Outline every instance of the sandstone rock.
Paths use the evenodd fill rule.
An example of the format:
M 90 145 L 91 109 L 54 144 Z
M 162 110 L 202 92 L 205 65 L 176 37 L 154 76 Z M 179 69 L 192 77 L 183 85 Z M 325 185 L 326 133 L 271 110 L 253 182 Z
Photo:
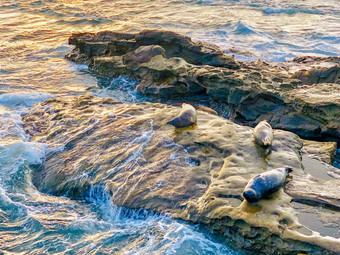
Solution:
M 326 57 L 322 58 L 318 57 L 298 57 L 292 61 L 300 65 L 300 70 L 296 72 L 292 75 L 292 78 L 296 78 L 302 81 L 303 84 L 309 85 L 319 83 L 335 83 L 340 84 L 340 58 L 336 57 Z
M 69 42 L 77 47 L 66 57 L 72 60 L 88 64 L 91 70 L 102 75 L 113 77 L 124 75 L 139 80 L 138 89 L 141 93 L 157 96 L 166 100 L 184 95 L 191 96 L 205 94 L 210 98 L 210 105 L 222 115 L 228 115 L 224 110 L 231 107 L 233 112 L 230 117 L 235 122 L 252 126 L 265 119 L 274 127 L 291 131 L 305 138 L 331 139 L 340 140 L 340 109 L 339 58 L 335 57 L 322 58 L 308 57 L 298 58 L 290 62 L 278 63 L 270 63 L 259 60 L 251 63 L 236 61 L 214 45 L 202 42 L 192 42 L 190 38 L 169 31 L 152 31 L 148 30 L 135 34 L 129 34 L 109 32 L 73 34 Z
M 112 196 L 112 201 L 119 206 L 138 209 L 142 208 L 168 214 L 172 217 L 204 224 L 229 239 L 233 244 L 258 254 L 290 254 L 295 253 L 320 254 L 332 254 L 340 252 L 340 241 L 337 230 L 340 220 L 339 197 L 340 191 L 339 178 L 334 181 L 322 180 L 312 177 L 303 168 L 300 154 L 302 145 L 301 140 L 292 133 L 280 130 L 274 130 L 274 139 L 270 151 L 255 145 L 251 127 L 238 125 L 221 117 L 202 111 L 197 111 L 197 125 L 181 130 L 177 130 L 166 123 L 178 114 L 179 108 L 160 104 L 144 103 L 126 105 L 110 99 L 96 98 L 91 96 L 52 98 L 33 107 L 30 113 L 22 117 L 26 130 L 32 137 L 32 142 L 47 142 L 51 147 L 64 146 L 64 150 L 54 151 L 47 156 L 45 164 L 34 173 L 34 183 L 41 191 L 83 199 L 91 186 L 104 186 Z M 257 174 L 285 165 L 292 166 L 294 170 L 286 187 L 282 188 L 269 199 L 260 200 L 257 204 L 250 204 L 243 200 L 241 194 L 248 181 Z M 303 215 L 309 215 L 311 219 L 318 219 L 314 225 L 304 221 Z
M 303 140 L 303 152 L 306 154 L 311 158 L 319 160 L 328 164 L 332 164 L 333 163 L 336 152 L 337 144 L 336 142 L 317 142 L 309 140 Z

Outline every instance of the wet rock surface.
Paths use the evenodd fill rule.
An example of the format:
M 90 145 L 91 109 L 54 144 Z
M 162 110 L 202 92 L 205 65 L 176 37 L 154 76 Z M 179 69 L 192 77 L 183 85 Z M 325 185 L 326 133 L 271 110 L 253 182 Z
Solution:
M 235 245 L 260 254 L 290 254 L 294 253 L 321 254 L 334 254 L 340 252 L 339 228 L 340 216 L 340 187 L 339 178 L 324 180 L 311 176 L 304 168 L 301 156 L 302 141 L 293 133 L 274 129 L 274 138 L 272 146 L 268 149 L 261 148 L 254 143 L 253 128 L 239 125 L 216 115 L 210 111 L 197 109 L 197 125 L 182 129 L 177 129 L 166 123 L 179 114 L 180 108 L 153 103 L 125 104 L 109 99 L 90 96 L 52 98 L 33 107 L 30 113 L 23 117 L 26 131 L 32 136 L 32 142 L 47 142 L 52 149 L 43 165 L 34 172 L 34 183 L 41 191 L 81 199 L 91 186 L 102 186 L 108 190 L 115 204 L 129 208 L 153 210 L 162 213 L 170 213 L 171 217 L 204 224 L 227 238 Z M 242 198 L 242 193 L 249 180 L 256 175 L 286 165 L 291 166 L 294 170 L 288 177 L 288 183 L 268 199 L 263 199 L 256 203 L 249 203 Z
M 115 77 L 121 75 L 131 77 L 139 81 L 138 90 L 144 94 L 157 96 L 166 100 L 173 99 L 179 96 L 207 95 L 210 101 L 207 106 L 214 108 L 222 117 L 226 114 L 225 109 L 232 108 L 231 119 L 238 123 L 254 126 L 262 120 L 266 119 L 273 127 L 292 131 L 304 138 L 311 138 L 340 140 L 340 106 L 339 57 L 300 57 L 289 62 L 277 63 L 270 63 L 259 60 L 251 63 L 236 61 L 232 56 L 224 54 L 223 50 L 212 44 L 201 42 L 192 42 L 190 38 L 172 32 L 147 30 L 136 34 L 129 34 L 109 32 L 75 34 L 70 38 L 69 42 L 77 47 L 66 57 L 75 62 L 88 64 L 91 70 L 99 74 L 110 77 Z

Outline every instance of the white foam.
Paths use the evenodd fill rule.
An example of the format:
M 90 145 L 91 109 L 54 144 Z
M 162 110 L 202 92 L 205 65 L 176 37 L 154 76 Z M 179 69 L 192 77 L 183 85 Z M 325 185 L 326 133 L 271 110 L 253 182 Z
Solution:
M 22 120 L 21 115 L 27 112 L 28 108 L 39 102 L 42 102 L 52 97 L 53 96 L 47 93 L 37 92 L 18 92 L 14 93 L 6 93 L 0 95 L 0 124 L 1 128 L 0 133 L 0 145 L 4 139 L 9 138 L 12 140 L 19 140 L 27 142 L 30 138 L 25 132 L 22 126 L 24 124 Z
M 8 161 L 8 159 L 15 159 L 16 161 L 23 160 L 27 161 L 31 164 L 41 164 L 45 161 L 45 156 L 50 150 L 48 146 L 49 145 L 44 143 L 28 142 L 15 142 L 13 143 L 4 145 L 0 145 L 0 150 L 1 154 L 0 159 L 0 164 L 1 166 L 1 161 L 4 162 Z
M 27 107 L 31 107 L 35 104 L 41 102 L 42 102 L 52 97 L 50 94 L 41 92 L 17 92 L 13 93 L 7 93 L 0 95 L 0 104 L 12 109 L 19 109 Z
M 135 103 L 141 101 L 147 101 L 147 97 L 139 95 L 138 94 L 136 87 L 136 81 L 133 80 L 123 76 L 119 76 L 119 77 L 112 79 L 110 84 L 106 87 L 103 89 L 98 89 L 92 90 L 93 94 L 99 97 L 110 97 L 118 101 L 126 103 Z
M 163 243 L 167 239 L 171 244 L 168 248 L 164 253 L 168 255 L 177 254 L 185 254 L 190 251 L 194 248 L 196 254 L 200 254 L 202 252 L 211 254 L 224 255 L 233 255 L 238 253 L 226 246 L 209 239 L 208 236 L 199 231 L 197 231 L 197 227 L 185 225 L 180 223 L 173 223 L 167 231 L 164 237 Z M 190 249 L 186 251 L 184 249 Z
M 1 140 L 8 138 L 14 139 L 14 137 L 18 138 L 20 140 L 27 141 L 29 140 L 29 136 L 27 135 L 22 127 L 23 123 L 20 114 L 6 109 L 0 105 L 0 127 L 1 125 L 0 134 L 0 142 L 1 144 Z

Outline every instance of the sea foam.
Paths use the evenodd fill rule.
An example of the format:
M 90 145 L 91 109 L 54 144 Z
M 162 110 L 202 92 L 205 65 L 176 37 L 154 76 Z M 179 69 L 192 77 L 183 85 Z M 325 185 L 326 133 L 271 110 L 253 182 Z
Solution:
M 52 95 L 47 93 L 39 92 L 16 92 L 14 93 L 7 93 L 0 95 L 0 104 L 9 108 L 13 109 L 19 109 L 25 107 L 30 107 L 37 103 L 42 102 L 52 97 Z

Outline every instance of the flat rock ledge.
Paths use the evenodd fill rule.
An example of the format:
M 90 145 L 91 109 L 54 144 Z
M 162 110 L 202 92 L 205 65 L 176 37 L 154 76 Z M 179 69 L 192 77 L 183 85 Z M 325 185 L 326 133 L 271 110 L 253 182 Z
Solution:
M 260 121 L 266 119 L 273 127 L 291 131 L 304 138 L 322 139 L 340 141 L 340 57 L 299 57 L 290 62 L 276 63 L 270 63 L 259 60 L 255 62 L 246 62 L 236 61 L 232 55 L 226 55 L 222 49 L 215 45 L 203 42 L 194 42 L 188 37 L 169 31 L 146 30 L 136 34 L 108 32 L 72 34 L 68 43 L 75 45 L 75 49 L 65 57 L 75 62 L 87 64 L 92 71 L 103 76 L 116 77 L 121 75 L 130 77 L 138 81 L 138 90 L 147 95 L 152 95 L 169 100 L 185 96 L 206 95 L 209 100 L 209 107 L 216 109 L 221 116 L 229 115 L 230 106 L 232 110 L 230 118 L 238 123 L 254 126 Z
M 177 129 L 166 123 L 180 112 L 181 108 L 155 103 L 125 104 L 106 98 L 99 98 L 91 96 L 53 98 L 34 106 L 28 114 L 23 117 L 26 132 L 32 136 L 32 142 L 47 142 L 52 149 L 42 167 L 36 167 L 33 176 L 34 183 L 40 191 L 82 200 L 91 187 L 103 187 L 108 191 L 116 205 L 134 209 L 145 209 L 167 214 L 171 217 L 202 224 L 226 237 L 230 245 L 243 248 L 254 254 L 340 254 L 340 178 L 334 178 L 325 180 L 314 177 L 307 172 L 303 164 L 301 155 L 302 143 L 298 136 L 290 132 L 274 129 L 274 142 L 268 151 L 256 145 L 252 136 L 253 128 L 236 124 L 202 108 L 198 109 L 197 125 L 182 129 Z M 295 169 L 288 177 L 287 184 L 270 198 L 251 204 L 244 200 L 241 195 L 248 181 L 257 174 L 287 165 Z

